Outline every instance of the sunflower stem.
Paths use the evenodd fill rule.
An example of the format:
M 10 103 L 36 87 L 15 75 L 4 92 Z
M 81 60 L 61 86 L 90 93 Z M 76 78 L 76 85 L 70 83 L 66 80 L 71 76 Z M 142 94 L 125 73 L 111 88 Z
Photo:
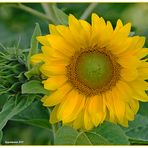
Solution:
M 56 132 L 58 129 L 58 124 L 51 124 L 52 136 L 52 141 L 51 142 L 53 146 L 55 141 Z M 51 113 L 51 109 L 49 108 L 47 108 L 50 116 Z
M 44 14 L 29 7 L 22 4 L 19 4 L 19 8 L 28 12 L 39 17 L 43 19 L 45 19 L 52 23 L 54 22 L 49 18 L 49 17 Z
M 53 24 L 60 24 L 59 19 L 56 13 L 56 9 L 54 8 L 58 8 L 57 7 L 56 3 L 49 3 L 51 4 L 45 3 L 41 3 L 42 7 L 44 10 L 44 11 L 49 18 L 53 21 Z
M 83 20 L 87 19 L 87 17 L 91 14 L 94 9 L 98 4 L 99 3 L 93 3 L 89 5 L 85 10 L 81 16 L 80 19 L 84 19 Z
M 52 11 L 49 6 L 49 4 L 45 3 L 41 3 L 42 7 L 44 10 L 44 11 L 48 17 L 53 21 L 51 22 L 55 22 L 54 17 L 54 15 Z M 50 5 L 52 5 L 51 3 Z
M 11 7 L 23 10 L 29 13 L 41 18 L 42 19 L 46 20 L 51 23 L 54 23 L 47 15 L 38 11 L 27 6 L 20 3 L 18 4 L 12 4 L 2 5 L 5 7 Z

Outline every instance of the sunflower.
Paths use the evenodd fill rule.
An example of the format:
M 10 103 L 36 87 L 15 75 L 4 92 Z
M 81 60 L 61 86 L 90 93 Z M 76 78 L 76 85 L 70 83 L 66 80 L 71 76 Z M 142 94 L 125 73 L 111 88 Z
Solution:
M 144 58 L 148 53 L 147 48 L 143 48 L 145 41 L 145 37 L 135 36 L 130 36 L 131 22 L 124 25 L 120 19 L 118 20 L 115 29 L 109 21 L 105 22 L 103 18 L 99 17 L 95 14 L 92 14 L 92 21 L 91 25 L 87 22 L 83 20 L 77 20 L 73 15 L 69 15 L 68 22 L 69 20 L 68 26 L 60 25 L 49 25 L 50 34 L 37 37 L 37 39 L 42 45 L 42 53 L 32 56 L 32 63 L 35 64 L 41 61 L 45 62 L 40 68 L 41 73 L 48 79 L 43 80 L 44 88 L 52 92 L 50 96 L 45 95 L 42 99 L 43 105 L 47 107 L 54 106 L 50 116 L 50 123 L 53 124 L 61 120 L 64 125 L 69 125 L 76 129 L 80 129 L 89 130 L 97 126 L 105 121 L 109 121 L 115 123 L 125 126 L 128 126 L 128 121 L 132 121 L 139 108 L 139 101 L 148 102 L 148 96 L 145 91 L 148 90 L 148 83 L 145 81 L 148 77 L 148 64 Z

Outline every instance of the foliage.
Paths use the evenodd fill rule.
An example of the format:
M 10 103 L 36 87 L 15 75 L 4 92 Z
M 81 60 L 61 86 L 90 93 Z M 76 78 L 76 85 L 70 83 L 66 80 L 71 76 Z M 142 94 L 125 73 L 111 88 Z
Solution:
M 30 60 L 31 56 L 39 52 L 38 43 L 38 41 L 36 39 L 37 36 L 41 36 L 41 32 L 40 27 L 38 23 L 36 23 L 36 26 L 33 34 L 31 40 L 30 50 L 27 58 L 27 66 L 30 71 L 31 65 Z
M 20 112 L 30 105 L 36 96 L 32 95 L 33 96 L 27 95 L 29 96 L 20 96 L 18 95 L 12 98 L 11 96 L 9 99 L 4 105 L 0 113 L 0 129 L 1 131 L 6 124 L 8 120 L 12 118 L 12 117 Z
M 39 94 L 37 93 L 41 94 L 45 94 L 49 95 L 49 91 L 45 90 L 40 81 L 36 80 L 32 80 L 28 82 L 27 82 L 22 85 L 22 94 Z
M 148 103 L 140 103 L 140 109 L 135 120 L 130 122 L 128 128 L 124 128 L 112 123 L 106 122 L 93 129 L 90 131 L 83 131 L 81 130 L 77 131 L 71 127 L 67 126 L 61 126 L 61 123 L 54 125 L 49 124 L 50 109 L 43 107 L 40 100 L 43 95 L 50 95 L 49 91 L 45 90 L 41 81 L 41 75 L 39 69 L 42 64 L 42 62 L 32 66 L 30 62 L 30 57 L 34 54 L 39 52 L 40 46 L 35 38 L 42 34 L 47 34 L 48 23 L 57 24 L 67 24 L 68 20 L 67 15 L 71 13 L 80 18 L 85 11 L 86 11 L 90 4 L 86 3 L 79 4 L 75 3 L 41 4 L 17 4 L 13 4 L 0 4 L 0 59 L 0 142 L 5 145 L 5 141 L 16 139 L 24 141 L 22 144 L 28 144 L 32 145 L 39 144 L 71 145 L 137 145 L 148 145 Z M 112 22 L 114 27 L 117 19 L 120 18 L 125 22 L 132 20 L 132 31 L 138 34 L 148 36 L 148 23 L 146 18 L 148 9 L 146 9 L 148 4 L 141 4 L 127 3 L 123 4 L 113 3 L 108 4 L 106 3 L 98 3 L 93 11 Z M 90 22 L 90 14 L 86 19 Z M 136 11 L 139 14 L 137 19 Z M 148 44 L 146 41 L 146 47 Z
M 118 145 L 129 144 L 128 138 L 125 134 L 123 130 L 117 125 L 107 122 L 103 124 L 92 130 L 87 132 L 83 131 L 77 132 L 79 131 L 74 130 L 73 128 L 67 127 L 66 126 L 59 129 L 56 134 L 55 144 L 62 145 L 66 145 L 64 144 L 71 145 L 107 145 L 116 144 Z

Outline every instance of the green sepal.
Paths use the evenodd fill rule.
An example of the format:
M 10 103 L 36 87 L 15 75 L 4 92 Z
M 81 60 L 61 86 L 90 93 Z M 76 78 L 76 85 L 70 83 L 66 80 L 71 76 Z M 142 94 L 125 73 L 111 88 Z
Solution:
M 51 92 L 45 89 L 44 88 L 42 84 L 39 80 L 32 80 L 28 82 L 27 82 L 22 85 L 22 94 L 40 94 L 49 95 L 50 93 Z
M 37 36 L 41 36 L 41 31 L 40 27 L 38 23 L 37 22 L 32 36 L 31 41 L 30 47 L 31 47 L 29 51 L 29 53 L 27 59 L 27 66 L 29 70 L 31 69 L 31 65 L 30 60 L 31 60 L 31 56 L 38 53 L 39 52 L 38 43 L 37 39 L 36 38 Z
M 39 75 L 41 74 L 39 69 L 40 67 L 43 63 L 44 62 L 39 62 L 41 63 L 38 63 L 32 67 L 32 68 L 28 71 L 23 74 L 27 77 L 28 81 L 32 76 Z

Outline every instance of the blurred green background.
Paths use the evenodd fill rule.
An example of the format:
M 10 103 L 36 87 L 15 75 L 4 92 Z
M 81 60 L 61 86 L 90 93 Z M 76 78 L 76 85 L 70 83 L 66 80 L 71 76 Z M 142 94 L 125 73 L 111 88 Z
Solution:
M 21 38 L 21 47 L 24 48 L 28 48 L 29 46 L 30 38 L 32 34 L 36 22 L 38 22 L 41 26 L 41 28 L 44 35 L 48 32 L 48 21 L 41 19 L 38 17 L 22 10 L 16 8 L 10 7 L 13 4 L 0 4 L 0 42 L 3 44 L 10 45 L 10 46 L 14 44 Z M 115 24 L 118 18 L 122 19 L 124 23 L 128 22 L 132 22 L 132 28 L 135 33 L 141 35 L 148 36 L 148 5 L 147 3 L 98 3 L 98 4 L 92 12 L 96 12 L 99 16 L 103 16 L 106 20 L 110 20 L 113 24 L 115 27 Z M 89 4 L 87 3 L 58 3 L 57 6 L 67 14 L 74 14 L 77 18 L 81 18 L 80 17 Z M 28 6 L 41 12 L 44 13 L 44 11 L 41 4 L 37 3 L 25 3 L 24 5 Z M 90 21 L 90 15 L 86 20 Z
M 48 21 L 40 18 L 36 16 L 22 10 L 10 6 L 13 4 L 8 4 L 1 3 L 0 6 L 0 43 L 6 46 L 13 46 L 17 44 L 20 39 L 20 48 L 29 48 L 31 36 L 33 32 L 36 21 L 40 24 L 43 35 L 48 33 Z M 105 20 L 110 20 L 115 27 L 117 19 L 121 19 L 124 23 L 128 22 L 132 22 L 132 31 L 139 35 L 143 35 L 147 37 L 146 42 L 146 47 L 148 44 L 148 3 L 98 3 L 93 11 L 99 15 L 105 18 Z M 9 121 L 3 131 L 4 135 L 3 139 L 2 144 L 5 144 L 5 141 L 14 140 L 20 140 L 25 141 L 21 144 L 25 145 L 34 144 L 40 145 L 45 144 L 50 144 L 50 135 L 48 130 L 37 127 L 32 127 L 34 126 L 24 124 L 21 122 Z M 57 6 L 67 14 L 74 14 L 78 18 L 80 18 L 86 8 L 88 7 L 89 3 L 58 3 Z M 25 3 L 24 5 L 44 13 L 41 3 Z M 46 110 L 44 107 L 43 110 L 45 113 L 45 118 L 49 118 Z M 39 115 L 37 111 L 33 110 L 32 111 L 33 114 Z M 90 23 L 90 15 L 87 19 Z M 42 104 L 38 101 L 39 105 Z

